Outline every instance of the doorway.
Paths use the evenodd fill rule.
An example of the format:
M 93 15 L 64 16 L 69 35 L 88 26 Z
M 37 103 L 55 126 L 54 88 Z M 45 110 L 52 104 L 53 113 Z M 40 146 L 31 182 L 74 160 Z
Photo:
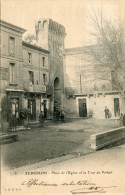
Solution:
M 29 116 L 29 120 L 36 120 L 36 100 L 34 99 L 28 99 L 28 107 L 30 114 Z
M 81 98 L 83 99 L 79 99 L 79 116 L 82 117 L 87 117 L 87 107 L 86 98 Z
M 119 98 L 114 98 L 114 111 L 115 117 L 120 116 L 120 107 Z
M 47 119 L 47 100 L 43 100 L 43 108 L 44 118 Z
M 10 99 L 11 113 L 12 119 L 11 120 L 15 125 L 19 124 L 19 98 L 12 98 Z

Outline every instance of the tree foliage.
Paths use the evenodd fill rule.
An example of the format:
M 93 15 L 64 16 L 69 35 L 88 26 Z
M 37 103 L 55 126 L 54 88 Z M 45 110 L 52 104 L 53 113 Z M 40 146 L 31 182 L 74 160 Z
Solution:
M 1 118 L 3 121 L 7 121 L 8 120 L 8 116 L 10 113 L 10 105 L 8 101 L 8 99 L 5 95 L 1 100 Z
M 34 34 L 27 34 L 24 38 L 24 39 L 26 42 L 31 44 L 35 42 L 34 41 L 36 40 L 36 38 Z

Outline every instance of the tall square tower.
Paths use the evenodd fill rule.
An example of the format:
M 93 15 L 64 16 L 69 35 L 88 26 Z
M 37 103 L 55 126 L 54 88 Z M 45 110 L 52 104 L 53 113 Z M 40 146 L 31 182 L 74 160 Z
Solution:
M 52 96 L 51 106 L 53 110 L 62 109 L 63 107 L 63 102 L 64 82 L 64 72 L 63 68 L 64 54 L 64 43 L 65 35 L 66 35 L 64 26 L 52 20 L 53 19 L 41 19 L 37 21 L 36 22 L 35 26 L 36 32 L 36 40 L 38 45 L 44 49 L 45 49 L 49 50 L 50 54 L 49 55 L 49 69 L 50 73 L 49 84 L 53 91 Z

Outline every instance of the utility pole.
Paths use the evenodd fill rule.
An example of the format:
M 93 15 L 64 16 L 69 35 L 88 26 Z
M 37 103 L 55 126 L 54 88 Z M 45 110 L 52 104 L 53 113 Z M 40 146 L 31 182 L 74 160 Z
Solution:
M 80 93 L 82 93 L 82 75 L 80 73 Z

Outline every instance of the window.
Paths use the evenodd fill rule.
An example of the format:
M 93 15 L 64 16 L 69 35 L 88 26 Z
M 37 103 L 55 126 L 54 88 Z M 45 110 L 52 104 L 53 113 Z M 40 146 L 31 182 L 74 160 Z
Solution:
M 43 84 L 46 85 L 47 81 L 47 75 L 45 74 L 43 74 Z
M 30 53 L 28 53 L 28 63 L 31 64 L 32 62 L 32 54 Z
M 9 42 L 9 46 L 10 54 L 13 55 L 15 54 L 15 38 L 14 37 L 10 37 Z
M 45 65 L 45 57 L 42 57 L 42 64 L 44 68 Z
M 29 77 L 30 85 L 34 84 L 34 72 L 33 71 L 29 71 Z
M 14 83 L 15 81 L 15 63 L 10 63 L 10 83 Z

